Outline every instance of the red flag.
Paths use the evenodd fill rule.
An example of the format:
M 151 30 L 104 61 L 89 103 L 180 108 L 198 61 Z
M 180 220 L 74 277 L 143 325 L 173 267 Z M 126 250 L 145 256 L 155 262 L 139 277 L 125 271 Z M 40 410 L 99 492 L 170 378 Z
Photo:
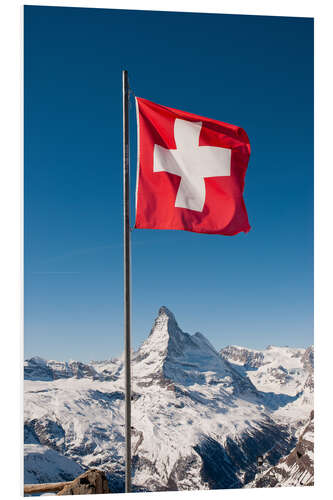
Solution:
M 135 228 L 164 229 L 173 229 L 204 233 L 231 235 L 251 230 L 243 198 L 244 181 L 250 154 L 250 144 L 246 133 L 242 128 L 186 112 L 159 105 L 142 98 L 136 98 L 138 126 L 138 162 Z

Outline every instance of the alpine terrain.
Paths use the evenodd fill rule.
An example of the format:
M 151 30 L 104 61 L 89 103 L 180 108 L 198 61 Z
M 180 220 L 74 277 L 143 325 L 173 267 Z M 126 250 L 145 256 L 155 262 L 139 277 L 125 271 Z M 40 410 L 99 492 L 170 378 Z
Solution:
M 231 345 L 218 352 L 201 333 L 190 335 L 180 329 L 173 314 L 165 307 L 161 307 L 149 336 L 132 357 L 132 420 L 133 490 L 138 491 L 152 491 L 231 488 L 313 484 L 313 348 L 304 349 L 270 346 L 262 352 Z M 88 468 L 99 468 L 107 473 L 111 492 L 124 491 L 124 371 L 122 358 L 90 363 L 49 361 L 36 357 L 25 361 L 25 483 L 53 482 L 72 479 Z M 264 471 L 258 469 L 257 460 L 260 455 L 264 460 Z

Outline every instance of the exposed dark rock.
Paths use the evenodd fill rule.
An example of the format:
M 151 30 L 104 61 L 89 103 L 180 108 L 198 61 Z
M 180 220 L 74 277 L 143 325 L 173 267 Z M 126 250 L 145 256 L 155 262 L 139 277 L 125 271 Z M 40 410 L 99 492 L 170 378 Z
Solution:
M 228 346 L 220 350 L 220 354 L 223 358 L 227 360 L 231 360 L 241 362 L 246 370 L 256 369 L 264 364 L 264 356 L 262 352 L 254 352 L 249 350 L 245 348 L 239 348 L 232 346 Z
M 29 422 L 25 422 L 25 438 L 29 439 L 24 443 L 32 443 L 36 442 L 49 447 L 63 454 L 64 449 L 65 437 L 65 433 L 63 428 L 59 422 L 51 420 L 46 417 L 41 417 L 43 418 L 33 420 Z M 32 441 L 33 438 L 36 441 Z
M 314 414 L 312 410 L 308 424 L 305 427 L 296 445 L 290 453 L 282 458 L 275 466 L 267 469 L 264 473 L 257 476 L 250 486 L 258 488 L 265 487 L 292 486 L 312 486 L 314 482 L 313 453 L 314 447 L 313 437 L 314 429 Z

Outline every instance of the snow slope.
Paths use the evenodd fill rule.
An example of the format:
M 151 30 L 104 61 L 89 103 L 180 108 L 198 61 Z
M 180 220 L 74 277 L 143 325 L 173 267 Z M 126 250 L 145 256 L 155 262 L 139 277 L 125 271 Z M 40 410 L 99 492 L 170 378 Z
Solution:
M 59 482 L 72 480 L 84 471 L 80 465 L 74 461 L 62 455 L 49 447 L 38 444 L 25 444 L 24 449 L 24 480 L 25 484 L 30 484 L 52 482 Z

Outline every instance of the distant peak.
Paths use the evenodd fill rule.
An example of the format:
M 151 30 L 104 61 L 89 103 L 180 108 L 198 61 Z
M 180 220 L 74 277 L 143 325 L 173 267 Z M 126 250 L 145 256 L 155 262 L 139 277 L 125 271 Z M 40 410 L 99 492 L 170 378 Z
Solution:
M 33 357 L 24 361 L 37 364 L 45 365 L 47 364 L 47 360 L 39 356 L 35 356 Z

